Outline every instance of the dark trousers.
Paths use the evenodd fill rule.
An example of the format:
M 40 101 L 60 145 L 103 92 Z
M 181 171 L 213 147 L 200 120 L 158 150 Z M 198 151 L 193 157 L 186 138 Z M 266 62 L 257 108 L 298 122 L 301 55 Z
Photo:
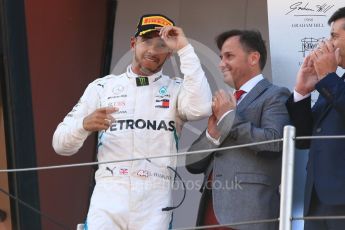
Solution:
M 327 205 L 322 203 L 318 197 L 316 192 L 313 188 L 310 207 L 309 212 L 307 216 L 345 216 L 345 205 Z M 305 221 L 304 228 L 304 230 L 344 230 L 345 228 L 345 219 L 329 219 L 325 220 L 311 220 Z

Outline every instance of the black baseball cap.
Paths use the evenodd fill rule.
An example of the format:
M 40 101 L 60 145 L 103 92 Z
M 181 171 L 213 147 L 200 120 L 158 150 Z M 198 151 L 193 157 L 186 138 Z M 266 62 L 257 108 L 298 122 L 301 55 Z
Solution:
M 134 36 L 137 37 L 137 36 L 141 36 L 149 32 L 157 30 L 156 29 L 156 27 L 170 26 L 174 26 L 175 24 L 172 20 L 165 16 L 161 14 L 148 14 L 141 16 L 141 17 L 138 23 L 136 32 Z

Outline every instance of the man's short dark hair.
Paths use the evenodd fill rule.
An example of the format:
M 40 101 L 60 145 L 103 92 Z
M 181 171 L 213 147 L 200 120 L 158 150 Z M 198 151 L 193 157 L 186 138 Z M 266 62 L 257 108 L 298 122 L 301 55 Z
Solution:
M 341 7 L 343 8 L 339 8 L 336 12 L 335 11 L 328 21 L 328 24 L 331 25 L 331 23 L 339 19 L 340 19 L 344 18 L 345 20 L 345 7 Z
M 261 34 L 259 31 L 251 30 L 231 30 L 222 33 L 216 37 L 216 42 L 219 49 L 221 50 L 222 47 L 224 43 L 228 38 L 236 36 L 239 36 L 239 40 L 241 44 L 243 49 L 248 52 L 251 52 L 256 51 L 260 54 L 260 58 L 259 63 L 262 71 L 266 63 L 267 57 L 267 52 L 265 42 L 262 38 Z

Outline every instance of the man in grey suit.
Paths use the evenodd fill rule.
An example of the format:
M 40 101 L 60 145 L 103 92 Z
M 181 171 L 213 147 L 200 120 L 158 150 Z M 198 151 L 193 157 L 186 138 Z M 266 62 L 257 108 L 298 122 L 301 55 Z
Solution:
M 209 118 L 207 128 L 191 147 L 190 151 L 237 145 L 277 139 L 283 137 L 283 127 L 289 123 L 289 117 L 284 104 L 290 94 L 288 89 L 273 85 L 263 77 L 261 73 L 266 63 L 267 53 L 265 44 L 260 33 L 256 31 L 240 30 L 232 30 L 220 34 L 217 38 L 217 44 L 221 54 L 220 68 L 224 76 L 224 82 L 236 89 L 235 96 L 227 94 L 223 91 L 216 92 L 212 104 L 213 113 Z M 206 154 L 188 156 L 186 160 L 186 169 L 193 174 L 204 173 L 205 177 L 201 190 L 203 194 L 200 203 L 197 224 L 198 226 L 219 224 L 223 225 L 237 222 L 275 218 L 279 217 L 279 190 L 281 170 L 281 149 L 282 143 L 276 142 L 231 150 L 211 152 Z M 269 230 L 278 228 L 278 223 L 267 223 L 263 224 L 245 225 L 232 226 L 233 229 L 249 230 Z

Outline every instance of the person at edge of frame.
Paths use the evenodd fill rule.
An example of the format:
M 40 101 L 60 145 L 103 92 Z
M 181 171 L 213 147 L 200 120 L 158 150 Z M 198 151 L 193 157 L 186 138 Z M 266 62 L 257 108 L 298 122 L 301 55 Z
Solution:
M 293 124 L 296 128 L 296 136 L 316 136 L 345 135 L 345 74 L 340 78 L 336 73 L 337 67 L 345 68 L 345 7 L 337 10 L 329 19 L 327 24 L 331 25 L 330 38 L 321 42 L 316 49 L 306 57 L 297 75 L 295 88 L 293 93 L 289 98 L 286 104 Z M 305 188 L 304 211 L 304 216 L 345 216 L 345 139 L 308 139 L 295 141 L 297 148 L 305 149 L 309 149 L 309 157 L 307 167 L 307 175 Z M 321 220 L 306 220 L 304 226 L 304 230 L 341 230 L 345 229 L 345 219 L 323 219 Z M 315 90 L 320 93 L 313 107 L 311 107 L 311 92 Z

